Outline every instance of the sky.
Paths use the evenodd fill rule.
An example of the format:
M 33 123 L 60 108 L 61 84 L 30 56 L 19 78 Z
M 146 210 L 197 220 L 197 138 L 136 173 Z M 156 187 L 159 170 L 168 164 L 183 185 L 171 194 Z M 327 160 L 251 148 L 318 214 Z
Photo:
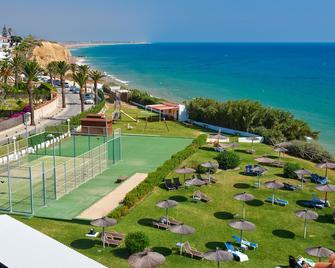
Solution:
M 17 34 L 25 35 L 30 34 L 41 38 L 59 41 L 137 41 L 160 42 L 335 42 L 335 0 L 52 0 L 10 0 L 1 2 L 0 25 L 5 24 L 12 27 Z

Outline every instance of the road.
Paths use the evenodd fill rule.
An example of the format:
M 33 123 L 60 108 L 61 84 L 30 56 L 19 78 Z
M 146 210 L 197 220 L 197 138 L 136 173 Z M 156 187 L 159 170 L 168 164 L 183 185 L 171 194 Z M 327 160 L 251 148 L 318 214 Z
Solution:
M 51 117 L 45 118 L 36 123 L 36 127 L 32 126 L 28 126 L 28 130 L 30 134 L 34 134 L 36 132 L 43 131 L 46 126 L 50 126 L 55 125 L 62 123 L 66 123 L 65 120 L 75 115 L 79 114 L 81 110 L 80 105 L 80 101 L 79 94 L 74 94 L 70 92 L 66 88 L 66 108 L 61 108 L 61 97 L 58 105 L 59 108 L 55 115 Z M 15 136 L 19 136 L 24 137 L 26 136 L 26 130 L 25 126 L 22 125 L 0 132 L 0 144 L 8 143 L 8 138 Z M 92 106 L 93 105 L 85 105 L 85 111 Z M 61 94 L 61 89 L 57 88 L 58 93 Z

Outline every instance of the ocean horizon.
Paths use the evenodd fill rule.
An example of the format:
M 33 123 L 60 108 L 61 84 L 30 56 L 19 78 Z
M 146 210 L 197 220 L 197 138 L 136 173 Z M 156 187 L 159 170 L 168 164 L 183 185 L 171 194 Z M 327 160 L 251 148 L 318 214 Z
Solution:
M 313 130 L 320 131 L 319 142 L 330 152 L 335 153 L 335 111 L 334 107 L 335 97 L 335 43 L 147 43 L 145 44 L 110 45 L 76 48 L 70 50 L 73 56 L 82 56 L 85 62 L 95 68 L 108 73 L 121 81 L 127 82 L 129 87 L 143 89 L 154 95 L 179 102 L 197 97 L 207 97 L 222 101 L 236 99 L 249 99 L 259 101 L 264 105 L 282 109 L 292 112 L 296 117 L 309 123 Z

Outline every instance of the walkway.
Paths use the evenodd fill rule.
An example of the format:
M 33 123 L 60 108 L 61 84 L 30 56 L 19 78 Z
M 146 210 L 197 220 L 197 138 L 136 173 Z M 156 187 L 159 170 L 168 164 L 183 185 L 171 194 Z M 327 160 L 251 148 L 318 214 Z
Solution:
M 80 214 L 77 218 L 91 220 L 103 217 L 108 215 L 108 213 L 118 207 L 120 203 L 124 198 L 128 192 L 129 192 L 141 183 L 147 177 L 147 173 L 136 173 L 125 181 L 119 186 L 114 190 L 104 197 Z

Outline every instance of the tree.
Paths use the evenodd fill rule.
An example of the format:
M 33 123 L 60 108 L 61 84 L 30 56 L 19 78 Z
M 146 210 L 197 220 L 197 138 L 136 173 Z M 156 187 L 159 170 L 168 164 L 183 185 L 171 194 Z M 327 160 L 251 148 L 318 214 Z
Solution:
M 5 60 L 1 62 L 0 67 L 0 76 L 2 79 L 4 84 L 7 85 L 8 81 L 8 79 L 12 74 L 13 70 L 11 65 L 10 64 L 8 60 Z
M 93 80 L 94 84 L 95 101 L 95 104 L 99 103 L 98 102 L 98 92 L 97 85 L 100 80 L 106 76 L 101 72 L 97 70 L 94 70 L 90 72 L 90 78 Z
M 7 37 L 8 36 L 8 32 L 6 26 L 6 25 L 3 26 L 2 35 L 3 37 Z
M 21 72 L 25 61 L 23 57 L 18 55 L 16 55 L 10 60 L 10 64 L 14 73 L 14 79 L 16 88 L 18 86 L 19 76 L 19 75 Z
M 46 67 L 46 71 L 48 72 L 50 79 L 50 83 L 53 87 L 54 85 L 53 81 L 55 76 L 57 72 L 58 67 L 57 66 L 57 62 L 55 61 L 51 61 L 53 62 L 49 62 Z
M 36 61 L 31 61 L 29 60 L 25 62 L 23 68 L 23 74 L 25 75 L 26 81 L 26 87 L 28 92 L 29 98 L 29 103 L 31 111 L 31 125 L 35 125 L 34 115 L 33 98 L 33 81 L 37 80 L 37 75 L 41 72 L 41 68 L 40 67 Z
M 88 78 L 87 73 L 86 75 L 83 71 L 79 71 L 73 74 L 73 80 L 79 85 L 80 89 L 80 94 L 81 108 L 81 112 L 84 112 L 84 88 L 86 84 Z
M 84 75 L 87 76 L 89 75 L 90 67 L 87 65 L 79 65 L 78 67 L 78 71 L 81 72 L 83 72 Z M 85 93 L 87 93 L 87 80 L 85 83 Z
M 61 82 L 62 94 L 62 107 L 65 108 L 66 106 L 65 96 L 64 87 L 64 79 L 65 75 L 70 69 L 70 65 L 65 62 L 66 61 L 60 61 L 58 62 L 57 63 L 57 72 L 60 77 Z
M 78 65 L 76 63 L 72 63 L 71 65 L 70 63 L 70 68 L 72 75 L 75 74 L 78 69 Z M 73 81 L 73 86 L 75 86 L 75 81 Z
M 219 167 L 226 170 L 227 169 L 233 169 L 237 167 L 240 163 L 241 162 L 239 157 L 238 154 L 232 151 L 225 151 L 221 152 L 217 155 L 216 160 L 218 161 L 219 165 Z

